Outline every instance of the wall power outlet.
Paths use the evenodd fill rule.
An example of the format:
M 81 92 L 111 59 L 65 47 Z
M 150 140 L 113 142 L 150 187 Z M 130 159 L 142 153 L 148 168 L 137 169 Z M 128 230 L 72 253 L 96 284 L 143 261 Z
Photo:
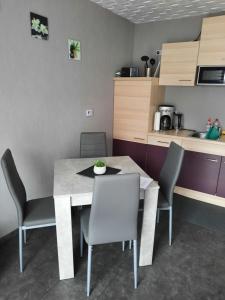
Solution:
M 86 117 L 93 117 L 93 109 L 87 109 L 85 113 L 86 115 Z

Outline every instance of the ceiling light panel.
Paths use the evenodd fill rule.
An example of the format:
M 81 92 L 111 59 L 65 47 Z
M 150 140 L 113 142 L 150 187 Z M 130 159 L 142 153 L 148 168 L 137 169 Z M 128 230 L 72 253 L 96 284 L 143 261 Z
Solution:
M 225 11 L 225 0 L 211 0 L 207 1 L 203 0 L 134 0 L 90 0 L 92 1 L 109 10 L 110 10 L 116 14 L 122 16 L 127 19 L 134 23 L 144 23 L 156 21 L 160 21 L 174 19 L 184 18 L 190 16 L 198 16 L 213 13 L 221 12 Z

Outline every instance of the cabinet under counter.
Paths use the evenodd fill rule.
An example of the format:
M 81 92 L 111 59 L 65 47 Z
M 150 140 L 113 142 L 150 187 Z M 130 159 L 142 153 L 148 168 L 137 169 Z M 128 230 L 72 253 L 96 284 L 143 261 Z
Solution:
M 160 170 L 166 157 L 166 149 L 172 141 L 176 142 L 182 146 L 186 150 L 185 153 L 184 160 L 180 175 L 175 190 L 176 193 L 193 199 L 219 206 L 225 207 L 225 187 L 224 183 L 225 177 L 225 142 L 223 136 L 220 141 L 215 141 L 190 137 L 190 132 L 183 130 L 177 132 L 173 130 L 170 131 L 160 132 L 150 132 L 148 136 L 149 152 L 147 164 L 147 170 L 150 176 L 153 176 L 155 180 L 158 180 Z M 159 154 L 159 158 L 157 162 L 157 155 L 156 150 Z M 157 147 L 155 151 L 153 147 Z

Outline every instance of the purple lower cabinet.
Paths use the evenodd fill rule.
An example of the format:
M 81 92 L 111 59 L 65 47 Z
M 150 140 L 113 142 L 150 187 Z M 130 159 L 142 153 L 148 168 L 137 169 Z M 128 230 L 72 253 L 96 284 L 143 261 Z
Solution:
M 129 156 L 144 170 L 145 170 L 146 158 L 146 144 L 144 144 L 133 142 L 115 139 L 113 139 L 113 155 L 116 156 Z
M 159 180 L 159 175 L 164 162 L 165 161 L 168 149 L 167 147 L 164 147 L 152 145 L 147 145 L 147 151 L 146 168 L 146 172 L 149 176 L 155 180 Z
M 216 195 L 222 197 L 224 197 L 225 199 L 225 157 L 222 157 L 221 165 L 220 170 L 218 182 Z
M 178 180 L 177 185 L 178 186 L 210 194 L 215 195 L 216 193 L 221 161 L 221 156 L 214 155 L 195 152 L 189 151 L 185 151 L 185 153 L 180 175 Z

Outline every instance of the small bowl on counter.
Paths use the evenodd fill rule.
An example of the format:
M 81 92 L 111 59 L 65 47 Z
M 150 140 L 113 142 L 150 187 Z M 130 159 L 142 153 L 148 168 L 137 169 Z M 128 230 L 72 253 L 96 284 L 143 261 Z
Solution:
M 193 133 L 189 136 L 197 138 L 204 139 L 206 138 L 207 132 L 205 131 L 197 131 Z

